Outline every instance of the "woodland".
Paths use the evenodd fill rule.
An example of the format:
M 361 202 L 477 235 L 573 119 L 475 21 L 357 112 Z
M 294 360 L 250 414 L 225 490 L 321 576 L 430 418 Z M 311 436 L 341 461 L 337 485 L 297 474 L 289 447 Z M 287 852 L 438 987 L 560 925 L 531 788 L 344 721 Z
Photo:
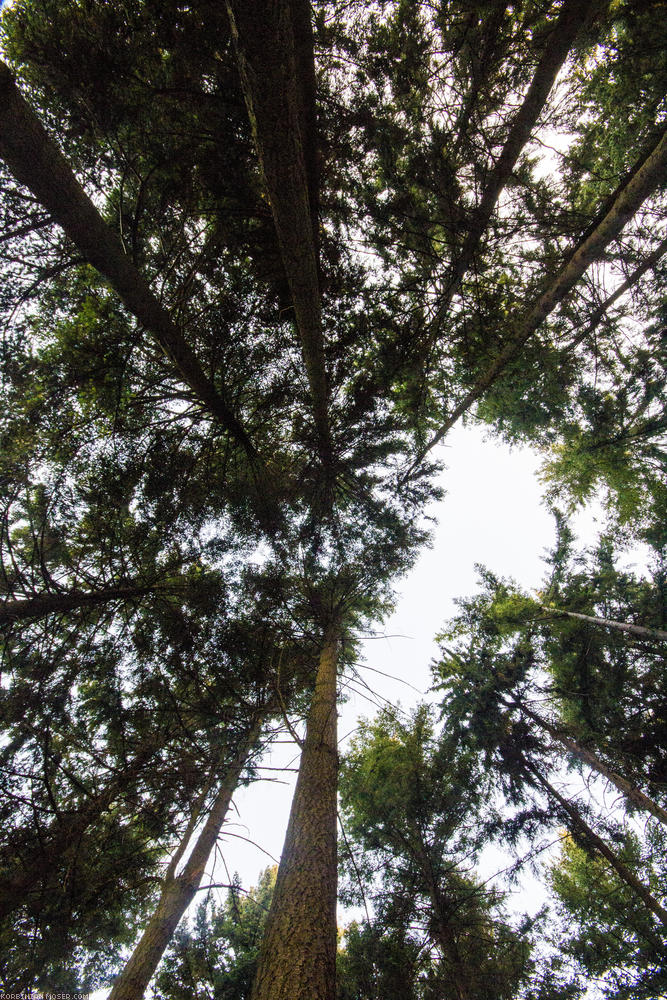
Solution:
M 0 80 L 2 404 L 0 474 L 0 985 L 3 990 L 109 990 L 114 1000 L 578 1000 L 656 1000 L 667 995 L 667 336 L 665 332 L 667 6 L 642 0 L 485 0 L 201 0 L 13 0 L 2 9 Z M 461 420 L 540 454 L 545 498 L 559 529 L 535 592 L 481 566 L 479 587 L 442 626 L 429 697 L 407 714 L 385 707 L 340 748 L 336 711 L 363 634 L 381 631 L 401 580 L 429 542 L 447 435 Z M 246 887 L 219 864 L 219 841 L 236 789 L 263 780 L 262 759 L 285 738 L 299 745 L 299 769 L 281 861 Z M 506 892 L 529 872 L 544 883 L 550 901 L 536 914 L 516 914 Z M 601 536 L 585 546 L 572 535 L 572 516 L 594 499 L 605 513 Z M 477 864 L 493 844 L 512 858 L 503 880 L 488 884 Z M 640 568 L 628 568 L 627 552 L 645 553 Z

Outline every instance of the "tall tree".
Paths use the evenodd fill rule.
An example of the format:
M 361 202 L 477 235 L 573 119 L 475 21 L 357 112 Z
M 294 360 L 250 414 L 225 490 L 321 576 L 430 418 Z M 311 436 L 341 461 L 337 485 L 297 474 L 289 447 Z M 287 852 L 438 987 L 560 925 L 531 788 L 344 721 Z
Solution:
M 557 895 L 559 915 L 567 925 L 562 941 L 563 950 L 570 955 L 588 977 L 596 977 L 604 996 L 618 1000 L 627 997 L 647 998 L 658 995 L 666 988 L 662 946 L 655 943 L 653 930 L 645 914 L 635 898 L 602 860 L 586 852 L 571 839 L 563 842 L 559 858 L 550 868 L 549 881 Z M 636 839 L 629 838 L 624 848 L 634 864 L 652 870 L 651 881 L 658 879 L 664 850 L 657 844 L 652 845 L 652 856 L 641 858 L 642 848 Z
M 223 903 L 216 906 L 210 893 L 198 907 L 192 927 L 178 931 L 156 981 L 156 995 L 162 1000 L 175 1000 L 196 994 L 204 984 L 207 992 L 217 1000 L 247 1000 L 252 986 L 260 942 L 275 884 L 276 868 L 272 867 L 261 873 L 257 886 L 245 892 L 237 879 L 233 879 Z
M 513 996 L 528 974 L 530 949 L 527 928 L 518 931 L 502 919 L 501 899 L 470 874 L 470 866 L 484 843 L 484 824 L 480 817 L 484 781 L 471 754 L 460 744 L 434 733 L 432 716 L 424 705 L 404 724 L 387 712 L 373 724 L 364 726 L 345 763 L 341 798 L 348 856 L 342 856 L 349 895 L 356 903 L 368 899 L 382 926 L 394 926 L 397 920 L 436 963 L 437 971 L 429 971 L 435 989 L 461 999 Z M 427 942 L 420 941 L 415 927 L 422 929 Z
M 162 788 L 160 817 L 150 830 L 131 825 L 153 864 L 181 834 L 223 736 L 239 728 L 258 685 L 283 687 L 265 645 L 297 657 L 280 707 L 307 720 L 299 779 L 255 990 L 333 1000 L 335 941 L 336 660 L 352 656 L 355 631 L 382 616 L 391 603 L 393 580 L 408 568 L 427 536 L 420 519 L 434 489 L 429 447 L 461 416 L 481 418 L 506 435 L 547 445 L 563 458 L 553 487 L 580 497 L 602 476 L 617 493 L 630 484 L 619 520 L 655 540 L 661 508 L 662 354 L 658 346 L 663 235 L 656 224 L 664 182 L 664 67 L 649 11 L 635 4 L 494 3 L 474 9 L 466 2 L 311 5 L 300 0 L 196 5 L 131 0 L 121 5 L 18 1 L 2 14 L 9 70 L 1 70 L 0 151 L 4 157 L 1 316 L 11 329 L 3 357 L 3 478 L 11 498 L 3 538 L 7 598 L 19 601 L 151 585 L 141 600 L 99 602 L 11 622 L 6 645 L 12 678 L 2 697 L 9 733 L 6 780 L 10 801 L 22 803 L 12 831 L 47 833 L 88 782 L 113 790 L 91 752 L 103 745 L 120 771 L 132 761 L 153 713 L 182 734 L 138 776 L 147 797 Z M 568 136 L 559 170 L 540 161 L 541 126 Z M 155 592 L 179 573 L 189 580 L 184 592 Z M 137 887 L 137 911 L 148 912 L 147 885 Z M 613 716 L 611 697 L 588 730 Z M 630 301 L 643 329 L 628 335 Z M 122 899 L 109 888 L 109 912 L 121 913 Z M 617 119 L 608 133 L 597 123 Z

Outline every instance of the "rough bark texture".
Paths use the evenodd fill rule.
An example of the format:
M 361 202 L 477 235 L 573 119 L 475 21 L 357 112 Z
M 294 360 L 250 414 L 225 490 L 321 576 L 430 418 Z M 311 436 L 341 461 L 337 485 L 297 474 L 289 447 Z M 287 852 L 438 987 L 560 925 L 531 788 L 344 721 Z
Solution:
M 514 359 L 518 357 L 524 345 L 547 317 L 569 293 L 593 261 L 599 259 L 606 247 L 616 238 L 644 201 L 663 182 L 667 168 L 667 132 L 653 151 L 624 187 L 608 213 L 584 243 L 579 246 L 551 283 L 539 297 L 523 320 L 517 323 L 515 329 L 496 359 L 476 381 L 473 387 L 456 406 L 407 471 L 405 478 L 419 465 L 425 456 L 490 387 Z
M 656 639 L 667 642 L 667 631 L 634 624 L 605 619 L 546 606 L 541 606 L 544 611 L 554 614 L 587 622 L 614 630 L 626 632 L 647 639 Z
M 203 407 L 226 428 L 253 461 L 258 461 L 255 449 L 246 432 L 219 392 L 205 375 L 196 357 L 177 326 L 155 296 L 146 281 L 125 253 L 119 237 L 109 228 L 77 180 L 68 163 L 19 92 L 8 67 L 0 61 L 0 155 L 16 179 L 30 190 L 86 258 L 108 281 L 126 307 L 151 333 Z
M 58 593 L 46 593 L 23 599 L 9 600 L 0 603 L 0 624 L 22 620 L 37 620 L 53 613 L 65 612 L 98 605 L 117 600 L 130 600 L 144 595 L 158 587 L 110 587 L 95 592 L 73 591 Z
M 318 250 L 315 84 L 310 7 L 308 0 L 228 0 L 227 4 L 236 48 L 242 85 L 263 176 L 271 207 L 281 254 L 292 297 L 296 322 L 311 393 L 315 422 L 325 463 L 331 462 L 331 444 L 328 414 L 328 390 L 323 343 Z
M 176 876 L 175 869 L 187 847 L 195 824 L 191 821 L 167 871 L 158 903 L 132 955 L 116 980 L 109 996 L 109 1000 L 140 1000 L 144 993 L 181 918 L 197 892 L 204 870 L 219 833 L 241 774 L 259 734 L 260 726 L 259 721 L 253 728 L 231 764 L 220 786 L 203 828 L 181 873 Z
M 599 757 L 526 706 L 520 702 L 514 702 L 516 706 L 527 716 L 575 756 L 607 779 L 611 783 L 636 807 L 644 811 L 648 811 L 667 826 L 667 811 L 645 794 L 628 780 L 607 766 Z
M 530 771 L 545 790 L 561 807 L 571 820 L 574 829 L 605 859 L 618 875 L 636 894 L 653 914 L 659 918 L 663 925 L 667 928 L 667 911 L 655 898 L 647 888 L 592 829 L 585 821 L 577 809 L 562 796 L 556 790 L 539 772 L 536 768 L 529 766 Z
M 444 299 L 438 304 L 438 316 L 444 317 L 461 280 L 471 265 L 481 239 L 485 232 L 499 197 L 509 179 L 523 149 L 528 141 L 560 70 L 579 31 L 590 17 L 593 5 L 576 0 L 565 0 L 559 16 L 550 33 L 521 107 L 512 120 L 509 134 L 499 157 L 487 178 L 480 202 L 473 215 L 469 229 L 459 255 L 453 263 L 451 276 L 444 293 Z
M 336 836 L 338 764 L 336 691 L 338 642 L 337 631 L 329 629 L 322 649 L 313 699 L 309 713 L 298 778 L 274 894 L 265 931 L 251 1000 L 335 1000 L 337 860 Z

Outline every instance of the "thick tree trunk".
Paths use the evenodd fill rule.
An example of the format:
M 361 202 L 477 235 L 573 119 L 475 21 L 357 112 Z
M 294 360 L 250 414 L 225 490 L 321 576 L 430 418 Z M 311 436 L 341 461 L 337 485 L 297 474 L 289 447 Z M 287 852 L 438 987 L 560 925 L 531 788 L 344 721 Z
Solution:
M 661 822 L 667 826 L 667 811 L 649 797 L 629 781 L 607 766 L 599 757 L 536 713 L 521 702 L 515 700 L 514 704 L 527 716 L 581 761 L 589 766 L 604 777 L 611 783 L 638 809 L 649 812 Z
M 563 616 L 587 622 L 614 630 L 626 632 L 647 639 L 656 639 L 667 642 L 667 631 L 634 624 L 630 624 L 569 611 L 549 606 L 541 605 L 542 610 L 552 614 Z
M 328 412 L 328 390 L 323 342 L 318 252 L 316 124 L 315 101 L 315 78 L 310 6 L 307 0 L 228 0 L 227 4 L 238 60 L 242 85 L 263 176 L 271 207 L 282 258 L 292 297 L 297 327 L 312 398 L 314 416 L 324 462 L 328 465 L 331 459 L 331 439 Z
M 558 74 L 564 63 L 578 33 L 591 15 L 594 5 L 575 0 L 565 0 L 546 42 L 545 47 L 521 107 L 513 118 L 509 133 L 500 155 L 488 176 L 480 202 L 474 213 L 464 242 L 459 255 L 452 264 L 451 275 L 444 292 L 444 297 L 438 302 L 438 318 L 444 318 L 462 278 L 470 267 L 500 195 L 508 181 L 523 149 L 528 141 L 542 111 Z
M 146 586 L 136 587 L 112 587 L 89 592 L 81 591 L 73 591 L 57 593 L 43 593 L 33 597 L 0 602 L 0 623 L 28 620 L 37 620 L 51 614 L 71 611 L 94 606 L 117 600 L 131 600 L 145 595 L 158 588 Z
M 172 860 L 166 874 L 158 903 L 132 955 L 115 981 L 108 1000 L 140 1000 L 144 993 L 181 918 L 197 892 L 205 867 L 221 829 L 233 795 L 249 755 L 256 743 L 261 727 L 259 720 L 253 727 L 230 765 L 217 793 L 208 816 L 189 857 L 180 874 L 175 874 L 176 868 L 186 850 L 197 820 L 197 809 Z
M 527 765 L 529 770 L 544 789 L 561 807 L 572 822 L 573 830 L 579 832 L 587 843 L 605 859 L 618 875 L 635 893 L 652 913 L 658 918 L 667 929 L 667 910 L 655 898 L 647 888 L 607 845 L 588 825 L 575 807 L 556 791 L 554 787 L 542 776 L 537 768 L 532 765 Z
M 309 715 L 296 788 L 274 894 L 266 926 L 251 1000 L 335 1000 L 337 861 L 336 832 L 338 763 L 337 750 L 337 704 L 336 699 L 338 644 L 338 630 L 332 626 L 325 636 Z
M 30 190 L 86 258 L 109 282 L 127 308 L 151 333 L 203 407 L 225 428 L 256 464 L 257 454 L 246 432 L 229 406 L 204 372 L 181 332 L 151 290 L 147 282 L 125 253 L 119 237 L 109 228 L 77 180 L 68 163 L 19 92 L 8 67 L 0 61 L 0 154 L 16 179 Z
M 575 251 L 554 279 L 539 297 L 523 320 L 517 322 L 513 332 L 495 360 L 483 374 L 479 376 L 471 389 L 454 408 L 445 421 L 418 455 L 405 474 L 404 479 L 408 478 L 428 453 L 472 406 L 495 382 L 509 364 L 519 356 L 522 348 L 547 317 L 565 298 L 593 261 L 599 259 L 606 247 L 616 238 L 646 199 L 652 194 L 663 179 L 667 168 L 667 133 L 665 133 L 650 154 L 639 167 L 633 170 L 631 179 L 624 185 L 609 211 L 592 233 Z

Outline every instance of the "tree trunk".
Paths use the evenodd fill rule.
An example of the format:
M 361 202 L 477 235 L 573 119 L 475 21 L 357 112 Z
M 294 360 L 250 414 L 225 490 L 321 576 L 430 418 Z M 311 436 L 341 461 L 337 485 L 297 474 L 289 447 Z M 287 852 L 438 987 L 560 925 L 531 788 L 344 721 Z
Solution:
M 307 0 L 228 0 L 227 4 L 238 60 L 242 86 L 265 184 L 271 206 L 279 246 L 292 297 L 296 322 L 311 393 L 314 416 L 324 463 L 329 466 L 331 459 L 331 440 L 328 411 L 328 384 L 325 368 L 317 244 L 318 221 L 314 214 L 317 209 L 315 79 L 310 6 Z
M 667 167 L 667 133 L 665 133 L 647 158 L 632 173 L 631 179 L 625 184 L 608 212 L 589 236 L 573 253 L 554 279 L 536 301 L 524 319 L 517 322 L 505 345 L 495 360 L 483 374 L 479 376 L 470 390 L 455 407 L 427 444 L 419 453 L 402 478 L 406 480 L 430 451 L 471 407 L 495 382 L 509 364 L 519 356 L 522 348 L 548 316 L 565 298 L 593 261 L 599 259 L 605 249 L 620 233 L 642 204 L 653 192 L 662 181 Z
M 594 5 L 583 3 L 579 0 L 565 0 L 549 35 L 522 105 L 514 117 L 506 140 L 500 155 L 488 176 L 480 202 L 473 214 L 471 223 L 460 253 L 452 265 L 452 272 L 444 293 L 444 297 L 438 304 L 438 318 L 444 318 L 461 280 L 469 268 L 486 229 L 499 197 L 509 179 L 523 149 L 528 141 L 542 111 L 558 74 L 564 63 L 579 31 L 590 17 Z
M 325 636 L 309 715 L 296 788 L 274 894 L 267 921 L 251 1000 L 335 1000 L 337 861 L 336 832 L 338 762 L 337 749 L 337 706 L 336 702 L 338 639 L 338 628 L 331 626 Z
M 540 773 L 538 769 L 531 764 L 526 764 L 527 768 L 550 796 L 557 801 L 563 810 L 572 821 L 573 829 L 579 832 L 587 843 L 597 851 L 605 859 L 618 875 L 635 893 L 652 913 L 657 917 L 667 929 L 667 911 L 655 898 L 646 887 L 594 831 L 590 828 L 576 808 L 557 792 L 553 786 Z
M 571 737 L 566 734 L 519 701 L 513 702 L 519 709 L 580 760 L 602 775 L 620 791 L 635 807 L 650 813 L 667 826 L 667 811 L 646 795 L 629 781 L 608 767 L 596 754 L 582 746 Z
M 69 164 L 44 129 L 37 117 L 18 91 L 9 68 L 0 61 L 0 154 L 16 179 L 30 190 L 86 258 L 109 282 L 127 308 L 151 333 L 203 407 L 222 424 L 256 465 L 257 453 L 245 430 L 217 389 L 207 377 L 179 329 L 151 290 L 147 282 L 126 254 L 119 238 L 108 226 L 77 180 Z
M 181 873 L 176 875 L 175 870 L 188 845 L 198 817 L 197 808 L 169 865 L 157 905 L 132 955 L 115 981 L 108 1000 L 140 1000 L 144 993 L 181 918 L 197 892 L 207 862 L 219 834 L 239 779 L 260 732 L 261 723 L 257 720 L 228 769 L 218 791 L 203 828 Z
M 543 610 L 551 614 L 560 615 L 587 622 L 614 630 L 626 632 L 643 638 L 667 641 L 667 631 L 634 624 L 630 624 L 569 611 L 549 606 L 539 605 Z
M 115 600 L 128 600 L 145 595 L 158 588 L 154 586 L 112 587 L 89 592 L 79 591 L 44 593 L 33 597 L 0 602 L 0 623 L 22 620 L 37 620 L 50 614 L 77 610 L 102 604 Z
M 442 893 L 435 881 L 431 864 L 429 859 L 427 863 L 427 880 L 430 900 L 433 912 L 433 937 L 441 950 L 444 967 L 449 973 L 450 980 L 455 992 L 455 1000 L 470 1000 L 470 993 L 469 978 L 466 974 L 466 967 L 462 959 L 455 932 L 452 927 L 452 920 L 450 915 L 444 912 Z M 423 846 L 422 865 L 427 852 Z

